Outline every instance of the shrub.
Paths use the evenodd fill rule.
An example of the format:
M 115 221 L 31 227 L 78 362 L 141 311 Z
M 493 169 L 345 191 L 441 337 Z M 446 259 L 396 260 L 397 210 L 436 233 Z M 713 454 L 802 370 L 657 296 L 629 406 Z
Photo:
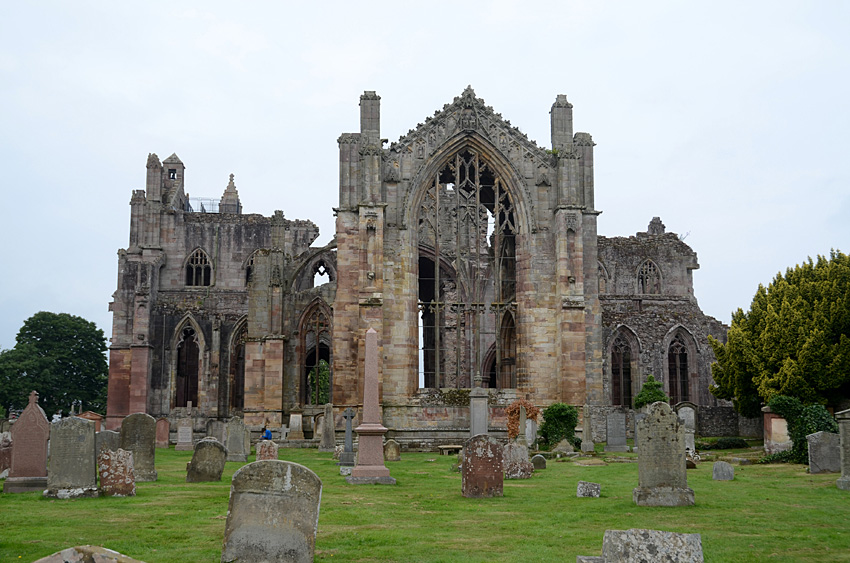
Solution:
M 724 449 L 733 449 L 748 448 L 749 444 L 744 439 L 736 437 L 723 437 L 718 439 L 714 445 L 713 449 L 723 450 Z
M 555 445 L 563 439 L 568 439 L 572 445 L 576 446 L 575 428 L 578 421 L 578 411 L 574 406 L 563 403 L 553 403 L 543 413 L 544 420 L 540 427 L 540 433 L 544 442 L 551 447 Z M 578 447 L 580 447 L 580 440 L 578 440 Z
M 768 405 L 773 412 L 787 420 L 789 435 L 793 443 L 791 450 L 768 456 L 760 461 L 763 463 L 786 462 L 808 464 L 808 446 L 806 435 L 819 431 L 838 432 L 838 427 L 836 422 L 823 405 L 818 404 L 804 405 L 798 398 L 780 395 L 772 397 Z
M 524 406 L 526 411 L 526 419 L 536 419 L 540 413 L 540 409 L 526 399 L 518 399 L 509 405 L 506 409 L 506 413 L 508 417 L 507 427 L 508 431 L 508 438 L 515 439 L 519 433 L 519 416 L 520 406 Z
M 669 397 L 664 393 L 662 383 L 658 381 L 650 374 L 647 378 L 640 391 L 634 398 L 634 408 L 638 409 L 658 401 L 669 402 Z

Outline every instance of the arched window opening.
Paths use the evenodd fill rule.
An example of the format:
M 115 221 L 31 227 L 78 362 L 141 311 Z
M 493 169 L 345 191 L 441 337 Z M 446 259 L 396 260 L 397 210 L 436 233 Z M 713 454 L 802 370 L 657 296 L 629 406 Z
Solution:
M 190 400 L 194 406 L 198 405 L 199 356 L 200 352 L 197 336 L 193 327 L 186 326 L 182 331 L 177 347 L 176 393 L 175 402 L 175 407 L 187 407 Z
M 640 294 L 660 294 L 660 276 L 657 267 L 652 261 L 648 260 L 641 264 L 638 274 L 638 289 Z
M 688 355 L 687 348 L 681 335 L 677 335 L 671 342 L 668 349 L 668 363 L 669 393 L 671 404 L 676 404 L 683 401 L 689 401 L 688 368 Z
M 613 342 L 611 353 L 611 376 L 612 404 L 631 407 L 632 403 L 632 375 L 631 370 L 632 352 L 631 347 L 627 341 L 619 335 Z
M 607 275 L 605 270 L 601 263 L 598 263 L 598 292 L 600 295 L 606 293 L 607 289 Z
M 319 260 L 313 268 L 313 288 L 333 281 L 330 271 L 323 260 Z
M 256 254 L 252 254 L 249 258 L 246 264 L 245 271 L 245 285 L 247 286 L 251 283 L 253 279 L 254 267 L 254 259 Z
M 516 387 L 515 320 L 512 315 L 516 308 L 516 222 L 513 202 L 503 181 L 483 158 L 471 149 L 464 149 L 453 156 L 433 179 L 424 194 L 418 216 L 419 258 L 419 386 L 424 387 L 471 387 L 477 378 L 500 387 Z M 483 360 L 494 344 L 496 348 L 495 362 L 492 367 Z M 511 312 L 509 326 L 502 327 L 507 312 Z
M 320 405 L 331 401 L 332 384 L 331 359 L 331 338 L 330 319 L 325 307 L 320 304 L 316 304 L 303 320 L 301 330 L 302 339 L 301 346 L 303 351 L 301 393 L 303 403 L 309 405 Z
M 187 261 L 186 268 L 186 286 L 210 286 L 212 279 L 212 267 L 206 253 L 200 249 L 196 249 Z
M 244 402 L 245 360 L 245 346 L 247 339 L 247 324 L 242 324 L 238 329 L 233 341 L 233 348 L 231 352 L 230 383 L 230 406 L 231 412 L 240 413 L 244 410 Z

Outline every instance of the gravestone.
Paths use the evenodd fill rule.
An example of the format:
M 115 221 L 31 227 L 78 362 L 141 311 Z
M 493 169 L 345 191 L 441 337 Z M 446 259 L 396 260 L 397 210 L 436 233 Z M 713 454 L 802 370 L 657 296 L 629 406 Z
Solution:
M 45 497 L 62 499 L 97 496 L 97 479 L 95 437 L 95 424 L 91 421 L 76 417 L 68 417 L 50 424 L 50 451 L 48 467 L 47 488 L 44 492 Z
M 207 428 L 206 437 L 212 437 L 217 439 L 220 443 L 224 444 L 226 440 L 226 423 L 221 420 L 209 420 L 207 423 Z M 190 444 L 189 450 L 194 450 L 191 439 L 191 435 L 190 434 L 188 443 Z M 191 430 L 191 419 L 186 419 L 189 424 Z M 179 431 L 179 422 L 178 424 L 178 433 Z M 179 436 L 178 438 L 178 444 L 179 442 Z
M 486 434 L 482 434 L 469 439 L 465 444 L 461 469 L 462 479 L 462 496 L 469 498 L 478 498 L 499 497 L 503 496 L 504 473 L 503 466 L 504 448 L 498 441 Z
M 12 442 L 11 432 L 2 432 L 0 435 L 0 474 L 4 479 L 11 466 Z
M 247 462 L 247 454 L 250 448 L 250 442 L 246 443 L 245 439 L 246 431 L 245 425 L 241 418 L 237 417 L 233 417 L 227 422 L 226 429 L 226 440 L 225 445 L 227 452 L 227 461 L 243 462 Z
M 396 441 L 390 438 L 384 445 L 384 460 L 387 461 L 393 461 L 393 462 L 401 460 L 401 453 L 400 444 Z
M 353 448 L 352 421 L 356 415 L 355 411 L 349 407 L 344 411 L 343 416 L 345 423 L 345 435 L 343 449 L 339 457 L 339 466 L 354 466 L 355 458 Z
M 105 450 L 117 451 L 120 447 L 120 436 L 119 432 L 108 430 L 103 430 L 96 433 L 95 442 L 96 452 L 98 453 Z
M 592 436 L 592 427 L 591 414 L 589 409 L 589 405 L 584 405 L 583 410 L 582 440 L 581 449 L 582 453 L 590 453 L 594 452 L 594 444 Z
M 685 506 L 694 504 L 694 492 L 687 485 L 684 444 L 684 427 L 680 425 L 678 417 L 668 404 L 663 402 L 655 402 L 649 408 L 646 418 L 639 423 L 639 449 L 638 458 L 639 486 L 633 490 L 633 501 L 640 506 Z
M 505 474 L 504 479 L 527 479 L 531 478 L 534 468 L 529 459 L 527 446 L 522 443 L 510 441 L 503 449 L 503 469 Z
M 837 487 L 841 490 L 850 491 L 850 409 L 836 413 L 835 417 L 839 425 L 841 476 L 837 481 Z
M 12 451 L 9 475 L 5 482 L 3 492 L 8 493 L 15 493 L 37 491 L 43 491 L 47 485 L 47 452 L 50 428 L 46 415 L 38 404 L 38 395 L 34 390 L 29 397 L 29 403 L 10 430 L 12 438 Z
M 808 444 L 809 472 L 813 474 L 835 472 L 841 472 L 840 451 L 840 438 L 839 434 L 821 431 L 806 436 Z
M 378 353 L 377 332 L 371 328 L 366 332 L 365 347 L 365 365 L 363 411 L 361 424 L 356 428 L 359 443 L 357 460 L 350 476 L 346 477 L 346 481 L 350 484 L 395 484 L 396 480 L 390 476 L 389 470 L 384 463 L 383 448 L 383 437 L 388 429 L 382 425 L 379 398 Z
M 133 458 L 133 453 L 119 448 L 115 451 L 109 450 L 99 450 L 97 461 L 99 480 L 99 491 L 102 496 L 135 496 L 135 478 Z
M 289 432 L 287 436 L 287 440 L 305 440 L 302 424 L 303 414 L 300 409 L 293 409 L 290 414 L 289 425 Z
M 256 461 L 269 460 L 278 460 L 278 451 L 279 447 L 277 443 L 271 440 L 260 440 L 256 446 Z
M 577 485 L 577 497 L 580 498 L 597 498 L 601 496 L 601 485 L 597 483 L 588 482 L 580 480 Z
M 555 446 L 551 451 L 556 454 L 561 454 L 572 453 L 576 452 L 573 446 L 567 439 L 564 439 L 559 442 Z
M 170 424 L 167 418 L 159 418 L 156 422 L 156 448 L 168 448 L 170 437 Z
M 697 430 L 697 406 L 689 402 L 683 402 L 676 405 L 676 412 L 680 420 L 684 426 L 684 433 L 685 447 L 690 451 L 694 451 L 695 447 L 695 437 Z
M 344 445 L 340 444 L 335 446 L 333 456 L 332 456 L 335 461 L 339 461 L 340 459 L 340 455 L 341 455 L 343 451 Z
M 123 419 L 120 432 L 120 448 L 133 452 L 135 477 L 137 482 L 143 482 L 156 481 L 157 477 L 155 466 L 155 441 L 156 423 L 153 417 L 145 413 L 133 413 Z
M 527 448 L 529 443 L 527 440 L 526 434 L 528 426 L 527 423 L 527 413 L 526 409 L 524 405 L 520 405 L 519 411 L 518 430 L 518 434 L 516 438 L 516 442 L 521 445 L 523 445 Z
M 734 479 L 734 467 L 730 464 L 724 461 L 718 461 L 713 464 L 712 480 L 721 480 L 725 481 Z
M 638 563 L 651 562 L 704 563 L 700 534 L 686 534 L 655 530 L 638 529 L 628 530 L 606 530 L 603 537 L 602 557 L 582 556 L 577 556 L 577 563 Z
M 540 454 L 536 454 L 531 458 L 531 462 L 533 466 L 534 470 L 541 470 L 546 469 L 546 458 Z
M 91 562 L 100 563 L 145 563 L 101 546 L 83 545 L 68 548 L 37 560 L 33 563 L 87 563 Z
M 527 422 L 525 435 L 527 443 L 530 447 L 535 448 L 537 441 L 538 425 L 537 421 L 533 419 L 529 419 Z
M 177 427 L 177 441 L 175 446 L 175 450 L 180 451 L 187 451 L 194 450 L 193 437 L 193 423 L 191 418 L 182 418 L 178 420 Z M 218 427 L 222 429 L 220 434 L 223 441 L 224 430 L 223 432 L 224 425 L 219 421 L 210 421 L 218 424 Z M 212 435 L 217 439 L 219 437 Z
M 607 415 L 606 423 L 607 429 L 607 439 L 604 451 L 609 452 L 628 452 L 629 448 L 626 441 L 626 417 L 625 413 L 619 412 L 612 412 Z
M 335 428 L 333 406 L 331 403 L 327 403 L 324 407 L 324 414 L 319 451 L 326 452 L 334 451 L 335 446 Z
M 225 465 L 227 458 L 227 451 L 225 447 L 214 438 L 207 437 L 201 440 L 196 444 L 191 462 L 187 466 L 187 471 L 186 482 L 211 482 L 220 481 Z
M 233 476 L 224 539 L 224 547 L 221 559 L 222 563 L 237 561 L 277 561 L 310 562 L 314 560 L 315 542 L 318 525 L 322 483 L 313 471 L 301 465 L 284 461 L 268 460 L 250 463 L 239 469 Z
M 635 413 L 634 418 L 634 443 L 633 452 L 638 452 L 639 450 L 638 441 L 639 443 L 639 433 L 638 424 L 641 420 L 645 419 L 647 415 L 644 413 Z
M 470 391 L 470 437 L 488 433 L 489 425 L 489 395 L 488 391 L 482 388 L 480 382 L 476 381 L 474 388 Z

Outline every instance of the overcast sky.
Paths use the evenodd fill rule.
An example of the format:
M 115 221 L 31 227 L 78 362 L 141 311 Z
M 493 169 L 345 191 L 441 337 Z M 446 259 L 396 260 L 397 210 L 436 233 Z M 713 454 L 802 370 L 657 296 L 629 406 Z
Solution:
M 550 146 L 548 112 L 557 94 L 566 94 L 573 105 L 575 130 L 590 132 L 595 140 L 595 181 L 600 235 L 627 236 L 644 230 L 655 215 L 697 251 L 701 268 L 694 273 L 695 293 L 704 312 L 728 323 L 735 308 L 747 309 L 759 283 L 767 284 L 781 270 L 834 248 L 850 252 L 850 111 L 850 2 L 570 2 L 222 2 L 7 2 L 0 20 L 0 133 L 2 172 L 0 220 L 0 348 L 10 348 L 23 321 L 38 311 L 68 312 L 92 320 L 110 336 L 112 319 L 106 308 L 117 283 L 117 250 L 128 245 L 131 191 L 144 188 L 147 153 L 177 154 L 187 166 L 185 188 L 192 196 L 220 197 L 232 172 L 246 213 L 270 214 L 280 208 L 288 218 L 311 219 L 321 227 L 320 245 L 333 237 L 332 207 L 338 205 L 338 135 L 359 130 L 358 96 L 366 89 L 381 95 L 382 136 L 393 142 L 472 84 L 476 94 L 542 146 Z

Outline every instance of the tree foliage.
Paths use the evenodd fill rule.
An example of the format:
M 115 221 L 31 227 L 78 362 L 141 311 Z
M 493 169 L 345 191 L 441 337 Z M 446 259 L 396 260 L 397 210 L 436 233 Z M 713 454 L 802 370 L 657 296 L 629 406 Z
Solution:
M 664 402 L 669 402 L 669 397 L 664 393 L 662 383 L 656 380 L 652 374 L 649 374 L 640 391 L 634 398 L 634 408 L 639 409 L 645 406 L 659 401 Z
M 330 400 L 330 366 L 326 360 L 320 358 L 318 366 L 318 399 L 316 396 L 316 368 L 311 369 L 308 375 L 308 391 L 310 398 L 310 402 L 319 405 L 328 403 Z
M 39 312 L 25 321 L 16 338 L 16 344 L 14 348 L 0 352 L 0 404 L 10 409 L 22 409 L 27 405 L 29 393 L 34 390 L 39 393 L 39 403 L 48 415 L 60 411 L 68 412 L 73 401 L 79 401 L 86 410 L 105 412 L 108 369 L 105 353 L 106 349 L 106 339 L 102 330 L 83 318 L 64 313 Z
M 526 412 L 526 419 L 537 419 L 540 413 L 540 409 L 528 400 L 524 399 L 517 399 L 506 408 L 508 437 L 511 439 L 517 438 L 519 434 L 519 423 L 520 407 L 524 405 Z
M 726 344 L 709 338 L 717 360 L 711 367 L 715 384 L 711 390 L 717 398 L 733 400 L 738 411 L 747 416 L 757 416 L 761 404 L 780 394 L 797 398 L 804 404 L 836 404 L 850 396 L 850 257 L 838 251 L 832 251 L 828 259 L 821 256 L 777 275 L 768 287 L 759 286 L 748 313 L 739 309 L 734 313 Z
M 543 415 L 544 419 L 539 431 L 544 441 L 548 446 L 552 447 L 559 443 L 561 440 L 566 439 L 571 443 L 575 443 L 575 430 L 578 420 L 578 410 L 574 406 L 563 403 L 554 403 L 544 410 Z
M 784 461 L 804 464 L 808 464 L 808 442 L 805 436 L 820 431 L 838 433 L 838 424 L 823 405 L 818 404 L 804 405 L 798 398 L 781 395 L 775 395 L 770 400 L 768 404 L 772 412 L 786 419 L 788 426 L 789 436 L 792 441 L 792 446 L 791 450 L 768 456 L 767 462 Z

